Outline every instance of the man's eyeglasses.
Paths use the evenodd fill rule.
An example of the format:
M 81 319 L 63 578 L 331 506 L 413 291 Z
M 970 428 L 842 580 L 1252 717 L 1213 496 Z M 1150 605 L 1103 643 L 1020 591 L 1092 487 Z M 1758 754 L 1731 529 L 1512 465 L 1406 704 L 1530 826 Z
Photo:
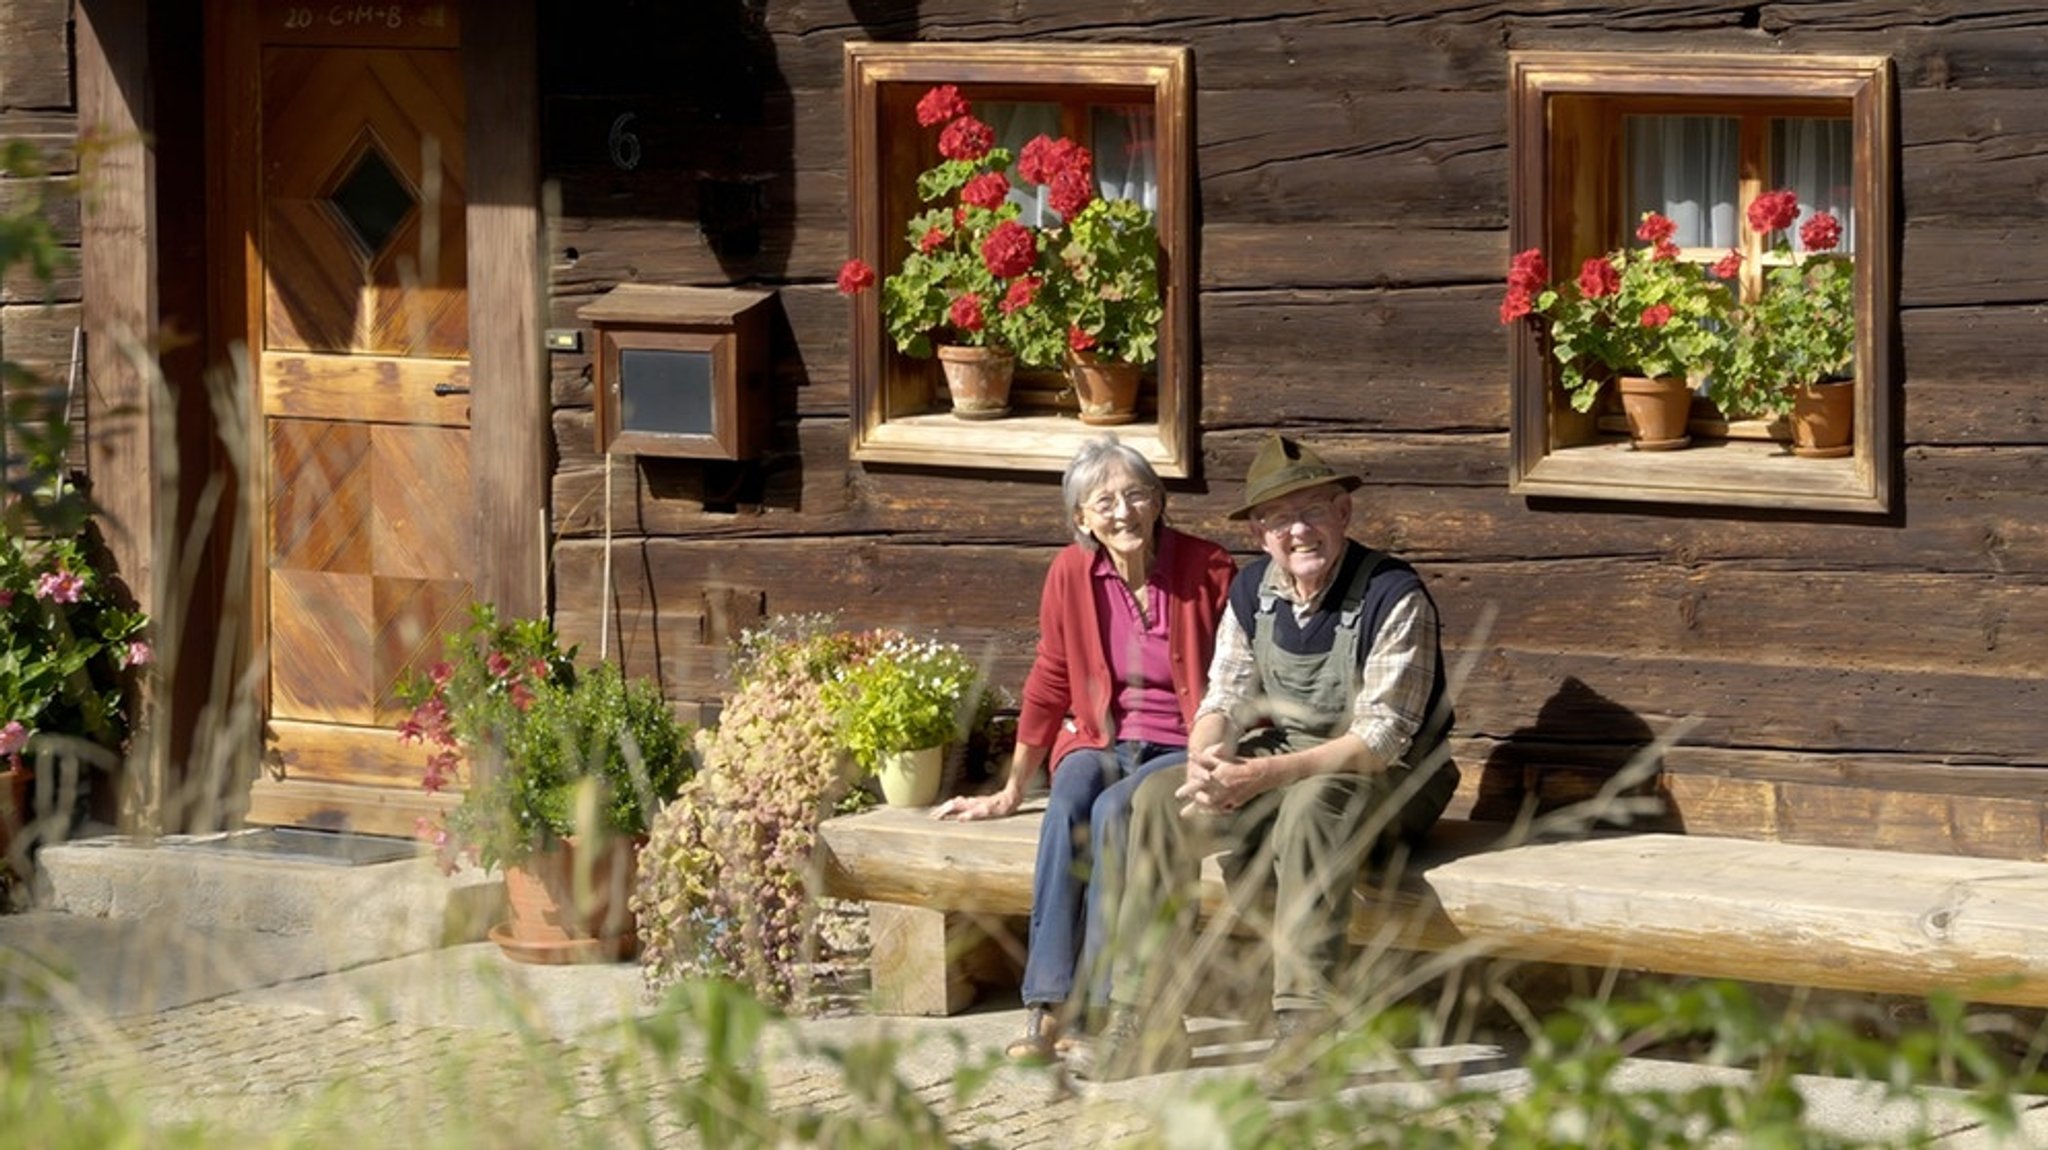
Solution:
M 1263 532 L 1278 533 L 1286 530 L 1297 522 L 1311 528 L 1323 528 L 1337 521 L 1337 510 L 1334 500 L 1322 500 L 1294 508 L 1274 510 L 1254 515 L 1254 522 Z
M 1155 492 L 1144 489 L 1130 489 L 1121 492 L 1101 495 L 1084 506 L 1097 515 L 1107 517 L 1115 512 L 1120 502 L 1134 510 L 1142 510 L 1156 505 L 1158 498 Z

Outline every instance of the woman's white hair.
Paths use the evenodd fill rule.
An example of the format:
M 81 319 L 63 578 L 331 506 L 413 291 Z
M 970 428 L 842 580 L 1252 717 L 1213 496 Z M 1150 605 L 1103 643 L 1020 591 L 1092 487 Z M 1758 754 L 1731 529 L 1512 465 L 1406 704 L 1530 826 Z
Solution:
M 1077 542 L 1092 550 L 1100 543 L 1082 523 L 1080 514 L 1084 500 L 1118 470 L 1129 474 L 1154 495 L 1159 514 L 1156 525 L 1163 526 L 1165 521 L 1166 490 L 1162 481 L 1147 459 L 1136 449 L 1121 443 L 1112 432 L 1083 442 L 1065 470 L 1062 481 L 1063 502 Z

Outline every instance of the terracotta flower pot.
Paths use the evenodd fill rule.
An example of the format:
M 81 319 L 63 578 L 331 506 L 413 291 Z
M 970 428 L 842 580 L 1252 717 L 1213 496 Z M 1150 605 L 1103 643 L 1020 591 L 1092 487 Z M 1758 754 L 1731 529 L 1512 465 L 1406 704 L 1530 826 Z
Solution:
M 1009 413 L 1011 384 L 1014 372 L 1014 356 L 1006 350 L 940 344 L 936 350 L 952 399 L 953 413 L 958 419 L 975 420 L 999 418 Z
M 18 873 L 27 874 L 27 854 L 18 860 L 12 858 L 21 832 L 33 819 L 31 807 L 31 789 L 34 775 L 27 768 L 16 765 L 0 771 L 0 870 L 4 870 L 10 863 L 19 862 Z
M 1791 416 L 1793 443 L 1791 450 L 1794 455 L 1809 458 L 1834 458 L 1853 453 L 1854 381 L 1833 381 L 1798 386 L 1793 389 L 1794 400 Z
M 1671 450 L 1688 447 L 1690 439 L 1687 429 L 1691 407 L 1692 392 L 1689 382 L 1683 377 L 1650 378 L 1624 375 L 1619 378 L 1618 385 L 1634 448 L 1645 451 Z
M 640 842 L 615 838 L 587 861 L 587 871 L 579 875 L 579 851 L 576 843 L 564 841 L 551 850 L 534 853 L 519 865 L 505 868 L 505 880 L 510 919 L 490 930 L 490 937 L 514 961 L 539 964 L 560 964 L 626 960 L 638 953 L 637 924 L 628 904 L 634 887 Z
M 1134 420 L 1141 375 L 1140 366 L 1119 360 L 1099 358 L 1094 352 L 1071 352 L 1068 375 L 1076 394 L 1082 423 L 1092 425 L 1120 425 Z

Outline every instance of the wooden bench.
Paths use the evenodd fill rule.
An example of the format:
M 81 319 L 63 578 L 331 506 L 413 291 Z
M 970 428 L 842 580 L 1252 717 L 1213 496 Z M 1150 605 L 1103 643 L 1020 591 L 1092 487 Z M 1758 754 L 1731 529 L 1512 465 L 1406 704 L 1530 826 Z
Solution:
M 1400 884 L 1381 890 L 1370 875 L 1359 890 L 1349 935 L 1360 944 L 1426 952 L 1464 949 L 1474 955 L 1917 996 L 1943 987 L 1982 1002 L 2048 1007 L 2048 864 L 1655 833 L 1505 845 L 1503 825 L 1445 819 Z M 819 828 L 825 893 L 869 903 L 876 1009 L 890 1013 L 949 1014 L 968 1006 L 991 938 L 1016 953 L 1022 944 L 990 923 L 1029 914 L 1039 816 L 1034 810 L 1006 820 L 972 823 L 939 822 L 920 809 L 885 808 L 828 820 Z M 1204 879 L 1204 911 L 1220 908 L 1225 893 L 1212 861 Z

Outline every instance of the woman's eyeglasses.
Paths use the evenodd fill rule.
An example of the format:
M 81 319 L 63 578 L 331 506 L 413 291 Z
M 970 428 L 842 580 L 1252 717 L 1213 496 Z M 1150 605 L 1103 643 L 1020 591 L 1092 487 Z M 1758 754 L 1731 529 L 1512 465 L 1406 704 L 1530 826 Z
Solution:
M 1158 498 L 1153 491 L 1142 489 L 1131 489 L 1122 492 L 1102 495 L 1086 504 L 1087 509 L 1100 516 L 1109 516 L 1117 510 L 1119 503 L 1127 506 L 1134 510 L 1142 510 L 1156 505 Z

